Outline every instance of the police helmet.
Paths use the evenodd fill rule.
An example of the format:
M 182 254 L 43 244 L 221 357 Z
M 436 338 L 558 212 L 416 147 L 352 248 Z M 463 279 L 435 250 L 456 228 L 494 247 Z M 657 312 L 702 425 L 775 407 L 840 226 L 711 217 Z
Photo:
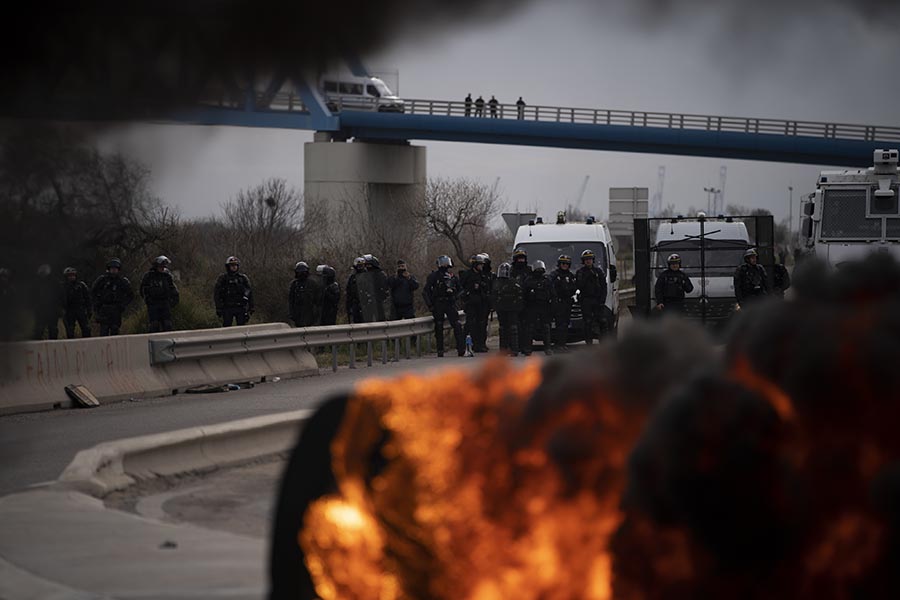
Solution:
M 51 268 L 49 264 L 43 264 L 38 267 L 37 274 L 40 276 L 48 276 L 51 272 Z
M 300 261 L 295 264 L 294 271 L 299 274 L 304 273 L 309 273 L 309 267 L 307 263 L 303 261 Z
M 367 263 L 369 265 L 376 268 L 380 268 L 380 262 L 378 258 L 376 256 L 372 255 L 366 255 L 368 256 Z
M 504 262 L 499 266 L 498 271 L 497 278 L 509 278 L 511 273 L 511 264 Z
M 152 264 L 155 266 L 163 266 L 167 267 L 171 264 L 171 260 L 165 255 L 161 255 L 152 260 Z
M 758 253 L 756 249 L 754 248 L 750 248 L 745 251 L 744 256 L 744 260 L 748 262 L 751 257 L 758 257 Z
M 77 275 L 77 271 L 75 268 L 71 267 L 66 267 L 63 272 L 64 276 L 73 275 Z
M 233 264 L 239 266 L 240 266 L 240 261 L 238 257 L 234 256 L 229 256 L 225 262 L 226 267 L 227 267 Z
M 595 255 L 593 251 L 589 249 L 585 249 L 581 254 L 581 259 L 582 263 L 586 261 L 588 259 L 596 259 Z
M 563 254 L 558 257 L 557 261 L 557 265 L 559 266 L 563 264 L 571 265 L 572 263 L 571 257 L 567 255 Z
M 481 254 L 474 254 L 470 259 L 470 265 L 474 266 L 477 264 L 482 264 L 482 266 L 485 262 L 485 257 Z
M 512 258 L 515 263 L 519 258 L 523 258 L 527 263 L 527 253 L 525 249 L 521 248 L 517 248 L 513 253 Z
M 680 255 L 676 253 L 673 253 L 668 256 L 667 260 L 667 264 L 671 264 L 676 263 L 681 264 L 682 261 Z
M 115 268 L 121 269 L 122 265 L 122 262 L 117 258 L 111 258 L 106 264 L 106 269 Z
M 438 268 L 448 268 L 452 267 L 452 260 L 449 256 L 445 255 L 440 255 L 436 260 L 436 264 Z
M 546 267 L 544 261 L 538 260 L 533 263 L 532 268 L 534 272 L 542 273 L 546 272 Z
M 489 253 L 485 252 L 481 253 L 486 263 L 489 263 L 491 260 Z
M 322 264 L 317 266 L 316 272 L 321 276 L 326 277 L 332 277 L 332 278 L 336 276 L 336 272 L 334 268 L 326 264 Z
M 356 258 L 355 258 L 353 262 L 353 268 L 357 270 L 360 270 L 365 267 L 366 261 L 365 257 L 361 256 Z

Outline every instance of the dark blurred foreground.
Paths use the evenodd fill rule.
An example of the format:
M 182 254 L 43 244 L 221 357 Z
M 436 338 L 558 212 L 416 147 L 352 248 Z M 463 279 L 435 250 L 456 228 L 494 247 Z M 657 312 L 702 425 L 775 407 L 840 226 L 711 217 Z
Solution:
M 900 341 L 900 264 L 881 254 L 834 273 L 811 261 L 796 269 L 794 300 L 760 305 L 741 314 L 722 353 L 699 331 L 683 322 L 636 323 L 621 341 L 566 359 L 549 361 L 529 388 L 528 373 L 498 360 L 470 379 L 457 373 L 436 378 L 374 383 L 324 406 L 307 427 L 285 474 L 273 537 L 272 598 L 312 598 L 315 584 L 321 597 L 362 598 L 378 589 L 391 598 L 471 598 L 487 588 L 505 598 L 896 598 L 900 596 L 900 440 L 895 431 L 900 415 L 900 372 L 892 363 Z M 354 538 L 353 522 L 327 519 L 334 506 L 355 515 L 373 537 Z

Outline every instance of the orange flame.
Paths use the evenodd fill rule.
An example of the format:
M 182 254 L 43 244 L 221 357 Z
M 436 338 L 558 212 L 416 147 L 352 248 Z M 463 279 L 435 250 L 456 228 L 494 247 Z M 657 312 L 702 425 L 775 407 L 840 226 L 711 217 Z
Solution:
M 573 402 L 522 441 L 508 428 L 521 419 L 527 401 L 542 380 L 537 361 L 518 368 L 499 358 L 474 374 L 463 371 L 445 373 L 437 377 L 407 376 L 395 381 L 370 381 L 361 385 L 350 402 L 340 430 L 332 445 L 333 465 L 340 493 L 312 504 L 299 537 L 319 595 L 325 600 L 436 598 L 479 600 L 528 599 L 565 600 L 605 600 L 611 597 L 612 573 L 608 542 L 621 519 L 618 509 L 627 452 L 640 426 L 626 427 L 627 416 L 604 397 L 588 397 L 596 406 Z M 592 460 L 576 464 L 574 473 L 563 473 L 547 449 L 560 444 L 551 434 L 567 430 L 578 443 L 587 443 Z M 595 452 L 593 434 L 604 428 L 605 453 Z M 377 474 L 368 469 L 376 452 L 388 460 Z M 583 483 L 572 488 L 573 476 Z

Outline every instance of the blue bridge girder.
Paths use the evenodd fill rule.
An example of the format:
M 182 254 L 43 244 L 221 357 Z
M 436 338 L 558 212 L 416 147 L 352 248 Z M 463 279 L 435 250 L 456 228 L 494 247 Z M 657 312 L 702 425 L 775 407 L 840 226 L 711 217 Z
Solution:
M 460 101 L 405 100 L 401 112 L 378 101 L 347 97 L 329 98 L 328 103 L 333 116 L 326 119 L 310 115 L 298 96 L 283 93 L 276 96 L 265 110 L 231 111 L 224 107 L 208 108 L 181 115 L 179 120 L 206 124 L 313 129 L 333 132 L 342 139 L 391 140 L 425 140 L 582 149 L 740 159 L 774 162 L 860 167 L 870 166 L 874 149 L 900 146 L 900 128 L 849 124 L 616 110 L 498 104 L 492 108 L 486 102 L 482 109 Z
M 251 91 L 243 97 L 235 94 L 205 101 L 191 108 L 152 117 L 144 114 L 140 119 L 191 124 L 331 131 L 336 138 L 395 141 L 426 140 L 647 153 L 852 167 L 870 166 L 874 149 L 900 146 L 900 127 L 617 110 L 504 104 L 478 106 L 458 101 L 405 99 L 401 107 L 370 98 L 325 96 L 302 82 L 290 91 Z M 100 118 L 71 108 L 49 115 L 58 118 Z

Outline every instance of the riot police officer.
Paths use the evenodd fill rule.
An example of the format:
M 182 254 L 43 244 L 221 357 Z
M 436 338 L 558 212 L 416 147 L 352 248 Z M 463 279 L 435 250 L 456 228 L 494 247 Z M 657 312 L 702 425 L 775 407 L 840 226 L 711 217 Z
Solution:
M 773 277 L 772 294 L 777 296 L 783 300 L 786 291 L 791 285 L 791 277 L 782 259 L 782 263 L 775 264 L 773 268 Z
M 520 349 L 527 356 L 532 353 L 532 342 L 536 335 L 543 340 L 545 354 L 551 355 L 551 324 L 554 304 L 553 285 L 547 275 L 544 261 L 538 260 L 533 264 L 531 272 L 525 280 L 524 295 L 525 300 L 524 321 L 528 331 L 525 337 L 528 344 Z
M 296 263 L 294 269 L 295 277 L 290 286 L 288 299 L 290 316 L 297 327 L 307 327 L 317 325 L 321 317 L 321 310 L 323 295 L 323 288 L 316 279 L 310 277 L 310 270 L 307 262 L 301 261 Z
M 760 299 L 767 295 L 769 291 L 767 275 L 763 267 L 758 264 L 758 254 L 755 248 L 749 248 L 744 255 L 744 263 L 737 267 L 733 280 L 735 296 L 737 301 L 736 310 L 740 310 L 744 304 Z
M 392 307 L 392 316 L 394 320 L 415 318 L 414 299 L 414 291 L 419 288 L 419 284 L 416 278 L 410 273 L 406 262 L 398 259 L 396 267 L 396 274 L 392 276 L 388 280 L 388 285 L 390 292 Z
M 58 321 L 63 311 L 64 303 L 63 289 L 58 280 L 51 277 L 51 265 L 43 264 L 37 269 L 37 278 L 34 283 L 31 302 L 34 318 L 34 330 L 33 335 L 34 339 L 42 339 L 46 330 L 48 339 L 54 340 L 58 338 Z
M 361 256 L 354 259 L 352 269 L 353 271 L 349 277 L 346 286 L 346 308 L 349 323 L 360 323 L 364 322 L 361 309 L 358 287 L 357 277 L 366 271 L 366 262 L 364 257 Z
M 218 277 L 214 290 L 214 299 L 217 315 L 223 319 L 223 326 L 228 327 L 235 323 L 240 326 L 246 324 L 254 309 L 254 303 L 251 283 L 248 276 L 240 271 L 240 260 L 235 256 L 229 256 L 225 264 L 225 272 Z
M 531 268 L 528 262 L 526 249 L 518 248 L 513 252 L 510 277 L 516 279 L 520 287 L 524 290 L 525 286 L 525 281 L 531 272 Z M 531 340 L 525 337 L 531 333 L 525 320 L 524 304 L 523 309 L 519 314 L 517 328 L 518 336 L 518 347 L 519 351 L 523 351 L 531 346 Z
M 581 257 L 582 266 L 576 273 L 579 297 L 582 313 L 584 336 L 586 344 L 591 345 L 595 336 L 595 324 L 600 330 L 598 340 L 602 335 L 605 322 L 603 311 L 607 295 L 607 286 L 605 273 L 599 268 L 594 266 L 595 254 L 588 248 L 582 252 Z
M 335 325 L 340 301 L 341 291 L 340 285 L 336 281 L 336 272 L 334 268 L 328 265 L 317 265 L 317 274 L 322 278 L 323 296 L 320 324 L 324 326 Z
M 63 320 L 67 338 L 71 339 L 75 338 L 75 324 L 79 325 L 82 338 L 90 337 L 91 301 L 90 291 L 86 283 L 77 277 L 77 269 L 68 266 L 64 271 L 65 280 L 63 285 L 65 302 Z
M 357 293 L 362 319 L 366 322 L 378 322 L 388 320 L 390 312 L 390 292 L 387 276 L 381 268 L 379 259 L 371 254 L 364 254 L 365 271 L 357 274 L 355 279 Z
M 171 309 L 179 303 L 179 293 L 169 269 L 171 262 L 169 258 L 163 255 L 152 260 L 150 270 L 143 276 L 139 288 L 140 295 L 146 302 L 150 332 L 171 331 L 173 327 Z
M 654 287 L 657 310 L 680 315 L 683 311 L 685 294 L 692 292 L 694 288 L 690 278 L 681 270 L 682 262 L 680 255 L 673 253 L 668 256 L 667 263 L 668 268 L 659 275 Z
M 134 294 L 129 280 L 121 274 L 122 262 L 117 258 L 112 258 L 106 265 L 107 271 L 95 280 L 91 291 L 94 307 L 94 315 L 100 326 L 100 336 L 117 335 L 121 326 L 122 315 L 126 307 L 133 300 Z
M 485 331 L 482 338 L 486 342 L 488 335 L 489 324 L 488 321 L 493 321 L 493 314 L 495 310 L 494 301 L 494 285 L 497 278 L 496 273 L 493 272 L 491 258 L 487 251 L 481 254 L 484 259 L 484 264 L 482 270 L 482 275 L 484 279 L 484 283 L 488 300 L 487 311 L 488 309 L 488 319 L 484 321 Z
M 456 302 L 460 292 L 459 279 L 451 272 L 452 262 L 449 256 L 443 255 L 436 260 L 437 269 L 429 274 L 423 291 L 423 295 L 426 305 L 433 315 L 438 357 L 443 357 L 444 341 L 443 327 L 445 318 L 449 322 L 453 330 L 457 350 L 460 357 L 465 356 L 465 342 L 458 318 Z
M 499 322 L 499 346 L 501 351 L 515 357 L 519 350 L 519 317 L 524 307 L 524 300 L 523 289 L 519 281 L 511 276 L 512 266 L 508 263 L 502 263 L 498 269 L 494 290 L 494 300 Z
M 483 255 L 478 254 L 470 257 L 469 268 L 461 273 L 459 277 L 462 290 L 463 308 L 466 315 L 465 334 L 471 337 L 474 352 L 487 352 L 486 342 L 489 295 L 489 289 L 485 282 L 483 272 L 485 260 Z
M 568 331 L 571 318 L 571 313 L 575 295 L 578 288 L 576 275 L 571 269 L 572 259 L 567 255 L 560 255 L 557 260 L 557 268 L 551 273 L 550 278 L 552 283 L 555 302 L 554 306 L 555 336 L 555 349 L 564 353 L 569 351 L 567 344 L 568 340 Z

